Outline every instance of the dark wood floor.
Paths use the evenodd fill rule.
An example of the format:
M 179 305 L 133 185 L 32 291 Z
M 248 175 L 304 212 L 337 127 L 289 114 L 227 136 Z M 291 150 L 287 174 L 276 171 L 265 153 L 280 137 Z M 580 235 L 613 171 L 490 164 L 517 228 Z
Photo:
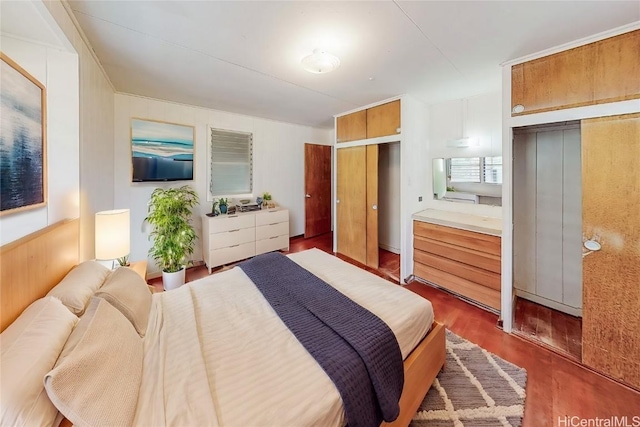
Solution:
M 554 352 L 514 335 L 507 334 L 496 327 L 497 316 L 463 301 L 445 292 L 414 281 L 405 287 L 431 301 L 437 320 L 444 323 L 448 329 L 510 362 L 527 369 L 528 375 L 526 390 L 527 394 L 523 427 L 568 426 L 564 418 L 576 416 L 582 419 L 609 418 L 616 416 L 627 416 L 629 425 L 633 422 L 633 416 L 640 416 L 640 393 L 634 391 L 587 369 L 575 362 Z M 290 246 L 290 252 L 316 247 L 331 253 L 331 235 L 324 235 L 310 239 L 293 239 Z M 208 275 L 205 267 L 195 267 L 187 271 L 187 281 Z M 378 276 L 390 278 L 387 272 L 374 271 Z M 154 278 L 153 284 L 157 285 L 162 281 Z M 347 258 L 338 256 L 357 265 Z
M 549 346 L 551 350 L 560 352 L 576 360 L 581 362 L 582 342 L 582 323 L 581 318 L 570 315 L 518 297 L 516 301 L 513 329 L 514 333 L 537 342 L 544 346 Z

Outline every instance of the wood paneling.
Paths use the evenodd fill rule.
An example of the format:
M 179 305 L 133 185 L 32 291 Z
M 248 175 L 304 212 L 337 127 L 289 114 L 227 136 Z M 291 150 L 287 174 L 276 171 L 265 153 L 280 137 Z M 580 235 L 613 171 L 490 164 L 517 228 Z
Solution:
M 9 324 L 15 320 L 26 307 L 34 301 L 44 296 L 78 263 L 79 251 L 79 219 L 73 219 L 60 222 L 49 226 L 37 232 L 5 245 L 0 248 L 0 291 L 1 299 L 0 330 L 4 330 Z
M 512 108 L 516 105 L 523 105 L 526 109 L 521 113 L 512 113 L 512 116 L 632 99 L 640 98 L 640 29 L 631 32 L 516 65 L 512 67 Z
M 367 146 L 358 146 L 356 147 L 344 148 L 337 150 L 337 198 L 339 202 L 337 206 L 337 246 L 338 252 L 364 264 L 367 264 L 367 237 L 363 234 L 367 229 L 367 193 L 366 189 L 367 183 L 366 168 Z
M 379 149 L 378 144 L 366 145 L 366 191 L 367 195 L 366 230 L 366 265 L 372 268 L 378 268 L 379 260 L 379 250 L 378 191 L 378 167 Z
M 305 216 L 305 238 L 326 233 L 331 231 L 331 221 L 332 217 L 331 200 L 331 168 L 332 150 L 331 146 L 312 144 L 306 143 L 305 146 Z
M 341 116 L 336 119 L 337 135 L 337 142 L 341 143 L 350 141 L 366 139 L 367 137 L 367 110 L 362 110 L 347 115 Z
M 583 363 L 640 389 L 640 318 L 638 312 L 640 302 L 640 114 L 628 115 L 586 120 L 582 121 L 582 175 L 583 233 L 585 238 L 599 241 L 602 249 L 583 258 Z
M 434 224 L 418 221 L 414 221 L 414 234 L 420 236 L 435 240 L 446 242 L 458 246 L 495 255 L 500 256 L 501 252 L 501 239 L 497 236 L 493 236 Z
M 414 253 L 414 261 L 460 277 L 498 291 L 501 289 L 501 283 L 500 274 L 485 270 L 476 266 L 463 263 L 441 256 L 417 250 Z
M 401 126 L 400 111 L 400 100 L 395 101 L 380 105 L 366 110 L 366 137 L 371 138 L 398 134 Z

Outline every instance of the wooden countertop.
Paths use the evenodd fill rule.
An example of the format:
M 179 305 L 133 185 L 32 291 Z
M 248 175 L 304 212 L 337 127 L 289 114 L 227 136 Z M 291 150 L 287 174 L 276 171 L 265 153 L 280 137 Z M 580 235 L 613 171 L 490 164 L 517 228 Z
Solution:
M 460 229 L 489 235 L 496 236 L 501 236 L 502 218 L 497 218 L 458 212 L 445 211 L 434 209 L 427 209 L 411 215 L 413 219 L 419 221 Z

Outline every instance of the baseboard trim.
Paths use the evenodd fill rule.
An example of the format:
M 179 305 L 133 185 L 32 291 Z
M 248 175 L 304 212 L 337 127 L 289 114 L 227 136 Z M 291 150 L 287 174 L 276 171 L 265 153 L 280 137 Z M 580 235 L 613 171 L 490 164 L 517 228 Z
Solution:
M 582 317 L 582 312 L 581 308 L 576 308 L 536 295 L 529 293 L 525 291 L 514 288 L 516 296 L 520 297 L 541 305 L 557 310 L 575 317 Z
M 400 249 L 381 243 L 379 243 L 379 247 L 383 249 L 398 255 L 400 255 Z

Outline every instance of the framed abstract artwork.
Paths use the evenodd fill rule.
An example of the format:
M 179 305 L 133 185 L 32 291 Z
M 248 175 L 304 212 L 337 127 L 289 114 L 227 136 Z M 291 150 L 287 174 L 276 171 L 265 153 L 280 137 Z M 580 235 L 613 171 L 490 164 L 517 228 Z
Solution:
M 41 83 L 7 56 L 0 52 L 0 209 L 0 216 L 45 206 L 47 194 L 46 144 L 46 89 Z
M 193 167 L 195 130 L 194 126 L 145 119 L 131 118 L 132 182 L 193 180 Z

